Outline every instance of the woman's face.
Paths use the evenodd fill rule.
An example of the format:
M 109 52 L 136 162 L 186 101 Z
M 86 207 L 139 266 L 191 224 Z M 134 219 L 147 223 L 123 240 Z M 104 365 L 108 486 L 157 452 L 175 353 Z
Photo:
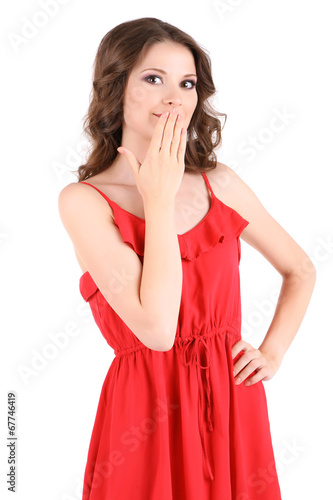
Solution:
M 183 127 L 187 128 L 196 107 L 198 98 L 195 85 L 197 80 L 194 56 L 188 48 L 180 44 L 172 42 L 162 42 L 155 44 L 148 49 L 144 58 L 134 67 L 129 76 L 124 95 L 123 137 L 134 138 L 137 134 L 150 139 L 158 120 L 157 116 L 176 107 L 184 116 Z

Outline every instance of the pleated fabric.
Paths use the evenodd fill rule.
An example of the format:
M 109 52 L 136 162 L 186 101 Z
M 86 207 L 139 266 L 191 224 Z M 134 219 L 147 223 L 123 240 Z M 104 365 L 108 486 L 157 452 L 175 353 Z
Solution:
M 172 348 L 165 352 L 154 351 L 143 345 L 107 302 L 88 271 L 81 276 L 79 285 L 82 297 L 89 304 L 96 323 L 115 356 L 107 373 L 101 391 L 87 456 L 82 500 L 281 500 L 281 496 L 272 444 L 265 391 L 262 381 L 248 387 L 234 384 L 233 365 L 242 353 L 232 360 L 231 348 L 241 337 L 241 312 L 239 267 L 241 252 L 239 235 L 249 222 L 215 196 L 205 173 L 201 173 L 211 195 L 211 206 L 205 217 L 192 229 L 178 237 L 182 260 L 183 278 L 182 295 L 175 341 Z M 96 189 L 107 200 L 113 211 L 115 222 L 125 243 L 129 245 L 144 263 L 145 221 L 122 208 L 93 185 L 83 182 Z

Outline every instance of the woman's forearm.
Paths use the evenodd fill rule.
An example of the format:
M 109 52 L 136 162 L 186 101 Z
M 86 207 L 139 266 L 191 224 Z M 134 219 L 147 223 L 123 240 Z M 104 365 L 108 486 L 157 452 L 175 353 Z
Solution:
M 297 272 L 284 276 L 279 297 L 274 315 L 272 321 L 265 337 L 259 348 L 259 350 L 269 356 L 277 365 L 281 364 L 283 357 L 293 340 L 298 330 L 306 312 L 314 288 L 316 277 L 316 270 L 312 263 L 307 266 L 307 272 L 302 274 Z
M 182 282 L 182 267 L 181 256 L 175 224 L 175 212 L 174 203 L 155 203 L 145 203 L 145 243 L 143 267 L 140 291 L 140 300 L 143 308 L 146 312 L 150 323 L 160 334 L 166 336 L 166 345 L 172 347 L 176 332 L 181 298 Z

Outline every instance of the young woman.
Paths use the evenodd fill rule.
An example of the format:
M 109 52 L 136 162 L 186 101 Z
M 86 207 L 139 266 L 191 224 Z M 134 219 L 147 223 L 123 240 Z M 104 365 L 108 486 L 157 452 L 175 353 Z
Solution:
M 209 56 L 189 35 L 169 24 L 154 18 L 143 18 L 120 24 L 107 33 L 101 41 L 95 61 L 92 99 L 86 119 L 86 130 L 92 139 L 92 150 L 87 162 L 78 169 L 79 181 L 66 186 L 59 195 L 60 216 L 73 243 L 82 274 L 79 291 L 90 306 L 97 325 L 116 355 L 103 383 L 90 443 L 84 480 L 83 500 L 209 500 L 280 500 L 281 496 L 274 458 L 263 382 L 274 376 L 303 319 L 314 287 L 315 269 L 308 256 L 267 212 L 250 188 L 227 165 L 217 162 L 214 150 L 221 142 L 221 123 L 208 100 L 215 92 Z M 257 348 L 242 340 L 239 272 L 240 236 L 262 254 L 282 276 L 281 293 L 272 322 L 261 345 Z

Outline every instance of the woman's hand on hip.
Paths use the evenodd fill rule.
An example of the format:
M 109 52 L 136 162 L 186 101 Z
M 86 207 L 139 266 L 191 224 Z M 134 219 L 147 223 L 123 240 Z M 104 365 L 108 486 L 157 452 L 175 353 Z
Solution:
M 233 367 L 234 371 L 235 383 L 237 385 L 241 384 L 245 379 L 245 386 L 253 385 L 261 380 L 266 381 L 271 379 L 275 374 L 279 368 L 280 364 L 272 354 L 261 351 L 260 349 L 256 349 L 250 344 L 241 339 L 232 346 L 232 355 L 233 359 L 237 357 Z M 239 355 L 243 350 L 243 353 L 240 357 Z

